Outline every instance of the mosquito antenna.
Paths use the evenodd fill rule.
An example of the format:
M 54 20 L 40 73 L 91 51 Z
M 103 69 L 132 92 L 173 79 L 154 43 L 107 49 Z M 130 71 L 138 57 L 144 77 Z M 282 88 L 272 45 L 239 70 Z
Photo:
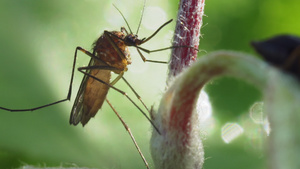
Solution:
M 132 33 L 132 31 L 127 21 L 121 11 L 113 4 L 113 5 L 118 11 L 119 12 L 126 23 L 126 24 L 128 27 L 131 35 Z
M 145 8 L 146 0 L 144 0 L 144 3 L 141 16 L 139 24 L 137 29 L 136 34 L 137 35 L 141 24 L 144 12 Z

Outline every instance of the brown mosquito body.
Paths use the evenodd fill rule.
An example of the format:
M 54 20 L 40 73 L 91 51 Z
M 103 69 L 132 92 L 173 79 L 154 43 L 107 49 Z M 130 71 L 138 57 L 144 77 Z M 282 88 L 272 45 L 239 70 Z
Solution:
M 98 40 L 94 43 L 93 52 L 93 56 L 94 56 L 100 59 L 91 58 L 90 62 L 87 68 L 96 68 L 94 69 L 87 69 L 87 73 L 91 77 L 85 76 L 78 92 L 71 112 L 70 124 L 77 125 L 80 121 L 84 126 L 90 119 L 90 118 L 95 116 L 98 111 L 102 106 L 110 87 L 106 84 L 110 84 L 111 75 L 111 71 L 117 74 L 122 75 L 127 69 L 127 65 L 131 63 L 130 56 L 128 48 L 125 44 L 121 39 L 124 39 L 125 35 L 123 32 L 113 31 L 110 33 L 120 38 L 120 39 L 114 38 L 108 39 L 110 35 L 106 32 L 98 38 Z M 98 81 L 97 79 L 101 79 L 103 82 Z
M 155 31 L 149 38 L 138 39 L 138 36 L 130 31 L 130 34 L 123 26 L 120 31 L 106 31 L 95 41 L 93 49 L 93 54 L 80 47 L 76 48 L 74 59 L 74 67 L 76 59 L 78 49 L 91 57 L 91 59 L 88 66 L 79 68 L 77 69 L 85 75 L 79 89 L 71 111 L 70 124 L 77 125 L 80 121 L 83 126 L 90 120 L 90 118 L 95 116 L 98 111 L 102 106 L 110 87 L 127 97 L 143 114 L 150 122 L 159 133 L 159 131 L 146 114 L 126 93 L 121 90 L 114 87 L 113 85 L 122 78 L 125 82 L 135 94 L 145 108 L 149 111 L 147 107 L 141 99 L 141 98 L 122 75 L 128 70 L 127 65 L 131 64 L 131 60 L 128 46 L 132 46 L 136 48 L 142 59 L 145 61 L 160 63 L 165 63 L 167 62 L 159 61 L 147 60 L 142 54 L 140 50 L 144 51 L 148 53 L 155 52 L 172 48 L 174 47 L 170 47 L 151 51 L 138 46 L 152 38 L 159 30 L 172 21 L 171 19 Z M 111 75 L 111 71 L 119 75 L 112 82 L 110 81 Z M 74 68 L 73 69 L 72 75 L 74 72 Z M 73 79 L 71 79 L 72 84 Z
M 77 55 L 77 51 L 79 50 L 91 57 L 89 64 L 87 67 L 78 68 L 79 71 L 85 74 L 73 105 L 70 118 L 70 124 L 77 125 L 80 121 L 83 126 L 89 121 L 91 117 L 94 117 L 103 104 L 104 100 L 106 101 L 118 117 L 129 134 L 137 149 L 147 168 L 149 168 L 148 163 L 137 144 L 133 135 L 132 134 L 130 129 L 112 105 L 106 98 L 109 88 L 112 88 L 124 95 L 138 108 L 154 127 L 158 133 L 160 133 L 158 129 L 149 118 L 141 109 L 138 105 L 129 98 L 126 93 L 118 89 L 113 86 L 116 82 L 122 78 L 134 93 L 148 111 L 149 111 L 147 107 L 136 92 L 122 75 L 128 70 L 127 65 L 131 64 L 131 60 L 128 46 L 134 46 L 144 61 L 149 61 L 142 54 L 140 50 L 147 52 L 147 53 L 159 51 L 171 48 L 171 47 L 160 49 L 153 51 L 147 50 L 138 46 L 152 38 L 159 30 L 172 21 L 171 19 L 159 28 L 148 38 L 138 39 L 137 35 L 134 35 L 131 31 L 131 29 L 129 34 L 126 29 L 122 27 L 120 31 L 106 31 L 95 41 L 92 54 L 80 47 L 76 48 L 74 59 L 74 66 Z M 110 81 L 111 77 L 111 71 L 118 75 L 112 82 Z M 163 63 L 165 62 L 151 60 L 150 62 Z M 130 28 L 124 16 L 122 15 L 128 26 Z

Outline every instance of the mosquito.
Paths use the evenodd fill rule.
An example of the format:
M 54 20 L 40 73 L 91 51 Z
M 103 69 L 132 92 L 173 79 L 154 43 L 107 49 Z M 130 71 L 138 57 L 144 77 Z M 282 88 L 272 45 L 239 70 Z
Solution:
M 140 46 L 151 39 L 165 26 L 172 22 L 172 19 L 166 22 L 162 25 L 151 35 L 147 38 L 139 39 L 137 35 L 141 24 L 145 7 L 145 0 L 140 21 L 136 33 L 133 33 L 127 21 L 121 11 L 114 5 L 113 5 L 121 15 L 130 31 L 128 32 L 125 27 L 121 27 L 121 31 L 105 31 L 94 43 L 92 53 L 79 46 L 76 47 L 73 62 L 72 71 L 67 98 L 37 107 L 25 109 L 13 109 L 2 107 L 0 109 L 13 112 L 33 111 L 54 105 L 62 102 L 69 101 L 71 97 L 73 80 L 78 51 L 80 51 L 87 55 L 91 58 L 89 62 L 88 66 L 76 68 L 78 71 L 84 74 L 84 76 L 76 96 L 71 112 L 69 123 L 75 126 L 80 123 L 85 126 L 92 117 L 94 117 L 102 106 L 105 100 L 109 105 L 118 117 L 129 134 L 137 149 L 147 168 L 149 168 L 148 162 L 146 160 L 134 138 L 129 127 L 126 124 L 112 105 L 106 98 L 109 89 L 111 88 L 125 96 L 147 119 L 158 133 L 160 132 L 147 115 L 124 91 L 113 86 L 121 79 L 126 83 L 149 113 L 149 110 L 138 94 L 124 77 L 124 73 L 128 70 L 127 66 L 132 63 L 128 47 L 130 46 L 135 47 L 140 56 L 144 62 L 168 63 L 164 61 L 149 60 L 145 58 L 142 52 L 150 53 L 157 52 L 173 48 L 185 47 L 194 48 L 187 46 L 174 46 L 153 50 L 146 49 Z M 118 76 L 113 80 L 111 82 L 111 73 L 114 72 Z

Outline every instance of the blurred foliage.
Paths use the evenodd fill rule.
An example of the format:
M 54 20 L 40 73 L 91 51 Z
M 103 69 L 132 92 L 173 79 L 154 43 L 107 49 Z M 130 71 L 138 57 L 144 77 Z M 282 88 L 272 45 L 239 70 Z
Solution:
M 21 1 L 0 0 L 0 7 L 1 24 L 0 29 L 0 49 L 1 53 L 0 70 L 0 106 L 12 108 L 27 108 L 42 105 L 65 97 L 67 93 L 75 47 L 79 45 L 89 50 L 95 39 L 105 30 L 119 30 L 120 26 L 125 26 L 124 22 L 117 11 L 112 7 L 112 3 L 117 5 L 126 17 L 133 30 L 136 30 L 143 2 L 134 3 L 130 0 L 117 0 L 113 1 L 95 0 L 76 1 L 64 0 L 33 0 Z M 41 166 L 53 166 L 70 165 L 87 167 L 108 168 L 144 168 L 144 165 L 124 128 L 106 104 L 84 129 L 80 126 L 75 127 L 68 124 L 69 113 L 82 77 L 78 72 L 75 76 L 72 101 L 33 112 L 25 112 L 13 113 L 0 110 L 0 168 L 14 168 L 26 164 Z M 248 44 L 252 40 L 261 40 L 279 34 L 289 34 L 300 35 L 300 13 L 298 9 L 300 1 L 288 0 L 246 0 L 242 1 L 234 0 L 224 1 L 206 0 L 204 25 L 201 31 L 200 49 L 209 52 L 221 49 L 227 49 L 254 53 Z M 204 142 L 207 161 L 204 167 L 208 169 L 221 168 L 266 169 L 264 149 L 261 141 L 254 141 L 246 137 L 241 137 L 232 143 L 226 145 L 220 138 L 220 126 L 229 121 L 238 122 L 247 112 L 252 104 L 260 99 L 261 95 L 254 87 L 236 79 L 222 78 L 209 83 L 206 88 L 214 108 L 215 126 Z M 164 89 L 167 69 L 167 65 L 144 64 L 134 52 L 132 56 L 136 63 L 132 64 L 125 76 L 142 97 L 148 106 L 153 104 L 157 105 Z M 130 104 L 128 100 L 117 92 L 110 90 L 108 97 L 130 127 L 147 159 L 152 164 L 149 149 L 149 124 L 137 109 Z M 147 2 L 146 7 L 157 6 L 166 12 L 166 19 L 175 18 L 179 2 L 154 0 Z M 173 23 L 163 30 L 150 43 L 143 46 L 152 49 L 167 46 L 171 38 L 167 33 L 175 28 Z M 168 52 L 147 56 L 159 60 L 167 60 Z M 89 59 L 81 53 L 76 66 L 86 65 Z M 136 101 L 132 93 L 121 80 L 116 86 L 127 92 Z M 142 26 L 139 33 L 141 38 L 154 32 Z M 117 20 L 116 24 L 110 20 Z M 200 56 L 206 53 L 201 51 Z

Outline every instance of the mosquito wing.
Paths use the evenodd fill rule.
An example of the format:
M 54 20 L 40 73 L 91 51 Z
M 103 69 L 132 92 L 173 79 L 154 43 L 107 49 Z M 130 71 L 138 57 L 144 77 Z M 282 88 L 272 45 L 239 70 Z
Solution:
M 83 108 L 84 94 L 88 78 L 88 76 L 86 75 L 84 75 L 83 79 L 80 86 L 75 100 L 71 111 L 70 119 L 69 123 L 73 125 L 77 125 L 81 120 L 83 115 Z M 89 63 L 89 66 L 93 64 L 92 58 Z M 87 70 L 89 74 L 90 71 L 91 70 Z
M 107 64 L 102 62 L 96 61 L 92 59 L 89 64 L 89 67 L 98 66 L 98 68 L 88 69 L 85 75 L 81 84 L 71 111 L 70 124 L 76 125 L 81 122 L 83 126 L 93 117 L 97 114 L 98 111 L 102 106 L 108 92 L 109 88 L 108 84 L 110 84 L 111 70 L 107 69 Z

